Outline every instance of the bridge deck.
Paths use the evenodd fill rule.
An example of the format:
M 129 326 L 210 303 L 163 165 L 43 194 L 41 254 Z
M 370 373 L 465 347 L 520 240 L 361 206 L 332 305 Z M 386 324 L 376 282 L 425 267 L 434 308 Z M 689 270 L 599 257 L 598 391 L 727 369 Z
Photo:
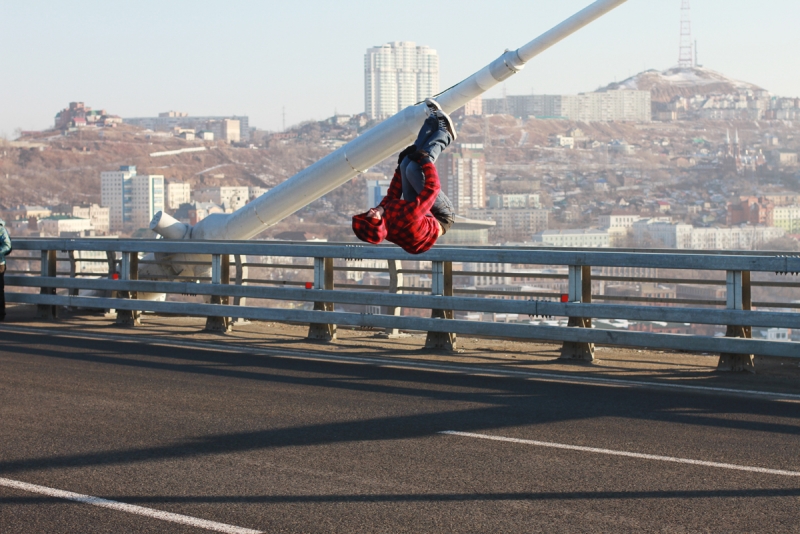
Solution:
M 592 365 L 559 360 L 560 344 L 491 339 L 459 336 L 457 352 L 424 349 L 425 334 L 413 334 L 396 339 L 382 337 L 379 330 L 370 331 L 339 328 L 336 342 L 328 343 L 307 340 L 308 326 L 279 323 L 253 322 L 235 325 L 233 333 L 225 334 L 204 332 L 205 318 L 199 318 L 144 315 L 141 327 L 129 328 L 116 326 L 113 316 L 104 316 L 98 313 L 60 311 L 59 321 L 49 322 L 36 319 L 34 306 L 11 306 L 5 325 L 31 328 L 43 328 L 75 335 L 130 336 L 145 342 L 183 343 L 222 346 L 234 351 L 240 349 L 271 354 L 312 353 L 325 358 L 354 358 L 368 362 L 379 358 L 382 364 L 394 362 L 412 365 L 416 362 L 441 365 L 469 367 L 469 371 L 482 370 L 499 373 L 524 373 L 519 378 L 533 378 L 550 374 L 584 380 L 623 380 L 677 386 L 715 388 L 795 395 L 800 395 L 800 366 L 797 361 L 779 358 L 756 357 L 757 374 L 716 372 L 718 355 L 603 347 L 597 347 L 597 359 Z

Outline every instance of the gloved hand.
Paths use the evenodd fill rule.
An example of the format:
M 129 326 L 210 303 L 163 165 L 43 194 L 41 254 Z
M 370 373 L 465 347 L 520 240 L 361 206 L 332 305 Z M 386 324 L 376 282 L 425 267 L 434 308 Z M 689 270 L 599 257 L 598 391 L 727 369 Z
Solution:
M 415 145 L 412 144 L 406 148 L 402 151 L 400 153 L 398 157 L 398 167 L 402 162 L 406 156 L 410 156 L 409 155 L 417 150 Z

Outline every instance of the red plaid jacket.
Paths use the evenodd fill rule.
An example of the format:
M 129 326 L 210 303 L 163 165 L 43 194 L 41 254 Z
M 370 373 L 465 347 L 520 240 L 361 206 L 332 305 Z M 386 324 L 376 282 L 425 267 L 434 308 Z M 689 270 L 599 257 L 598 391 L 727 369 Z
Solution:
M 379 220 L 370 218 L 363 214 L 354 216 L 352 220 L 352 228 L 357 237 L 364 241 L 375 244 L 379 243 L 385 239 L 398 245 L 411 254 L 418 254 L 429 250 L 437 240 L 439 233 L 439 222 L 429 213 L 440 190 L 438 174 L 434 165 L 429 161 L 421 166 L 426 185 L 414 201 L 409 202 L 402 199 L 402 181 L 398 167 L 395 173 L 387 194 L 379 205 L 384 208 L 384 216 Z
M 438 239 L 439 233 L 439 222 L 429 213 L 441 189 L 438 174 L 436 168 L 432 162 L 428 161 L 420 166 L 425 178 L 425 186 L 414 201 L 409 202 L 402 199 L 402 181 L 398 167 L 395 172 L 387 194 L 379 205 L 383 207 L 385 211 L 384 217 L 387 232 L 386 239 L 396 244 L 411 254 L 420 254 L 430 249 Z

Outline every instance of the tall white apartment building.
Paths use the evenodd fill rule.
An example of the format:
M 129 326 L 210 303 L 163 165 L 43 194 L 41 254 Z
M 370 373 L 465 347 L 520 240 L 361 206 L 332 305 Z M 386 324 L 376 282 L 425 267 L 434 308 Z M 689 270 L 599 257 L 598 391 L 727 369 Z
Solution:
M 109 208 L 109 223 L 111 231 L 117 231 L 125 229 L 147 228 L 154 215 L 165 208 L 165 194 L 164 177 L 160 175 L 137 175 L 135 166 L 121 166 L 119 171 L 101 172 L 101 206 Z
M 179 182 L 169 182 L 166 187 L 167 197 L 167 205 L 168 209 L 173 210 L 179 209 L 180 205 L 191 202 L 191 188 L 189 183 Z
M 372 119 L 383 119 L 391 116 L 408 106 L 415 104 L 437 93 L 439 89 L 439 60 L 437 52 L 427 46 L 418 46 L 413 42 L 404 41 L 388 43 L 384 45 L 367 49 L 365 56 L 365 112 Z

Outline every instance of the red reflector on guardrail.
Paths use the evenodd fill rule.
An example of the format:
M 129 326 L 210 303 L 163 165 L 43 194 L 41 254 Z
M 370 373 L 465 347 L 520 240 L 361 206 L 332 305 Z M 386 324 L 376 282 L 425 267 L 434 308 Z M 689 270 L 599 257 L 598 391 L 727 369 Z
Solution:
M 305 287 L 307 289 L 313 289 L 313 283 L 311 282 L 306 282 Z
M 568 294 L 562 294 L 561 297 L 561 301 L 562 303 L 566 303 L 569 302 L 569 298 Z
M 117 273 L 113 273 L 112 275 L 112 279 L 115 280 L 119 280 L 119 274 Z

